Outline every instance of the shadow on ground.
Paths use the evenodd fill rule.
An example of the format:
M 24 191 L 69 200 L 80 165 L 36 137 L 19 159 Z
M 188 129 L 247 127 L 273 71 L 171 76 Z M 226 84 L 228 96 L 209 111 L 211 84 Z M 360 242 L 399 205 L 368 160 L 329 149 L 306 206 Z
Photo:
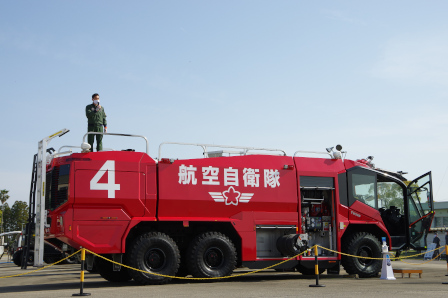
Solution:
M 278 273 L 255 273 L 257 274 L 219 280 L 208 281 L 206 280 L 202 281 L 190 280 L 174 279 L 169 282 L 169 284 L 180 285 L 184 284 L 201 283 L 236 282 L 248 283 L 281 280 L 307 280 L 314 281 L 315 277 L 313 276 L 306 276 L 298 274 Z M 71 288 L 75 294 L 80 288 L 80 281 L 56 283 L 58 281 L 54 281 L 51 283 L 44 283 L 36 285 L 26 285 L 4 286 L 0 287 L 0 294 L 7 293 L 15 293 L 41 291 L 70 290 Z M 103 280 L 98 281 L 99 276 L 95 274 L 90 275 L 86 275 L 84 285 L 84 292 L 88 292 L 89 289 L 102 288 L 116 288 L 142 286 L 132 281 L 117 283 L 113 283 Z M 321 275 L 320 279 L 336 278 L 340 278 L 343 276 Z M 146 286 L 151 288 L 151 285 Z

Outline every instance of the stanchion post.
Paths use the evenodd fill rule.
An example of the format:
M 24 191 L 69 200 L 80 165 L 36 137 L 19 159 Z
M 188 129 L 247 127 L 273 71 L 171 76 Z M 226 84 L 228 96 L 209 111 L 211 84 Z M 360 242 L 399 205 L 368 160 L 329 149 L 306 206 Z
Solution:
M 314 246 L 315 262 L 315 268 L 316 284 L 314 285 L 309 285 L 309 287 L 325 287 L 325 285 L 323 285 L 319 284 L 319 277 L 318 260 L 318 250 L 317 245 Z
M 84 293 L 84 279 L 85 261 L 85 248 L 81 248 L 81 265 L 80 284 L 80 293 L 78 294 L 72 294 L 72 296 L 89 296 L 92 294 L 88 293 Z
M 448 272 L 448 242 L 445 246 L 446 261 L 447 263 L 447 274 Z M 441 284 L 448 284 L 448 282 L 444 282 Z M 448 276 L 448 274 L 444 275 L 447 276 Z
M 446 261 L 447 263 L 447 274 L 444 276 L 448 276 L 448 242 L 445 246 Z

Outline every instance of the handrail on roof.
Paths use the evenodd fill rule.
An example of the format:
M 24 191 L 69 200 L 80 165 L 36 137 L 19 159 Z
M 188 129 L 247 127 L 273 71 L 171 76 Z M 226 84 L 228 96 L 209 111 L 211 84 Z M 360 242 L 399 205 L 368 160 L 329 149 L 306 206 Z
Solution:
M 256 150 L 271 151 L 275 151 L 282 152 L 283 155 L 286 156 L 286 152 L 284 150 L 278 149 L 263 148 L 249 147 L 234 146 L 226 145 L 203 144 L 195 143 L 191 143 L 171 142 L 164 142 L 159 145 L 158 159 L 160 162 L 161 158 L 161 152 L 162 146 L 167 144 L 184 145 L 197 146 L 202 147 L 204 156 L 208 157 L 207 147 L 224 148 L 243 149 L 242 154 L 242 155 L 246 155 L 249 150 Z
M 145 136 L 139 135 L 125 134 L 117 133 L 113 133 L 95 132 L 87 132 L 83 137 L 83 143 L 85 143 L 86 136 L 92 134 L 110 135 L 120 136 L 133 137 L 138 137 L 143 138 L 146 142 L 146 152 L 149 156 L 149 144 L 148 140 Z
M 80 150 L 81 146 L 73 146 L 65 145 L 63 146 L 62 146 L 59 148 L 57 153 L 61 153 L 63 148 L 69 148 L 71 152 L 72 147 L 73 148 L 79 148 Z
M 297 157 L 295 156 L 299 153 L 317 154 L 329 155 L 332 159 L 333 157 L 333 155 L 331 153 L 327 152 L 311 151 L 303 151 L 299 150 L 294 153 L 293 157 Z

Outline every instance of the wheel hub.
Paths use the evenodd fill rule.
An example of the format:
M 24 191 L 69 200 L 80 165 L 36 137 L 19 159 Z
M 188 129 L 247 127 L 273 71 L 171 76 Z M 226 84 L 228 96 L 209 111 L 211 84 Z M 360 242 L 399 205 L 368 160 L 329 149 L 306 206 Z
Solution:
M 369 258 L 373 257 L 373 253 L 370 247 L 366 246 L 363 246 L 359 248 L 358 252 L 358 256 L 365 257 L 369 257 Z M 365 266 L 367 266 L 374 260 L 368 259 L 360 258 L 358 259 L 361 264 Z
M 208 249 L 207 250 L 204 255 L 204 259 L 206 264 L 209 268 L 216 268 L 223 264 L 223 253 L 219 248 L 215 247 L 212 247 Z
M 157 248 L 153 248 L 153 249 L 148 250 L 146 254 L 145 255 L 145 266 L 154 271 L 156 271 L 161 268 L 163 268 L 163 267 L 166 262 L 166 258 L 165 253 L 161 250 Z

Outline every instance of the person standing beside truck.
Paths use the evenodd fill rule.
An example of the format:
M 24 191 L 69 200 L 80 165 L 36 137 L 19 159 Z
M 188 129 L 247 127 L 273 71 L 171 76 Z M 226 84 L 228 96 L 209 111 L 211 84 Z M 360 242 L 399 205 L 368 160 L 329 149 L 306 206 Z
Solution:
M 445 248 L 447 248 L 448 246 L 448 231 L 446 231 L 445 236 Z M 448 251 L 445 251 L 447 264 L 448 264 Z
M 88 120 L 88 132 L 103 132 L 103 126 L 104 128 L 104 132 L 107 132 L 107 125 L 106 114 L 103 106 L 100 105 L 100 98 L 98 93 L 94 93 L 92 96 L 92 104 L 86 105 L 86 116 Z M 88 142 L 91 146 L 90 151 L 93 151 L 93 146 L 95 137 L 96 135 L 97 151 L 102 151 L 102 142 L 103 134 L 88 134 Z
M 436 245 L 436 250 L 434 252 L 434 256 L 438 256 L 436 257 L 434 257 L 438 260 L 440 260 L 439 250 L 440 244 L 440 238 L 439 238 L 437 233 L 435 233 L 435 238 L 434 236 L 433 243 L 437 244 Z

